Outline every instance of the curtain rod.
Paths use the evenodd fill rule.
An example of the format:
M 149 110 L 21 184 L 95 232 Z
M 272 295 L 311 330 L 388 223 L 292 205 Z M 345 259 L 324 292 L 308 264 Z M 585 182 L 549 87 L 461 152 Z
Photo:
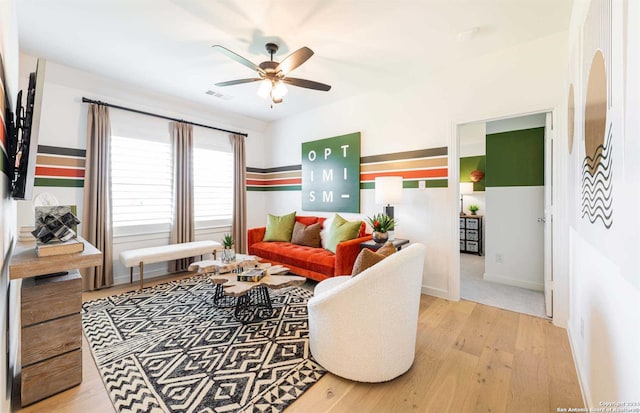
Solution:
M 180 122 L 192 125 L 234 134 L 240 135 L 248 138 L 248 134 L 224 129 L 202 124 L 197 123 L 175 118 L 153 113 L 130 108 L 90 99 L 83 97 L 82 100 L 83 103 L 91 103 L 123 110 L 168 120 Z

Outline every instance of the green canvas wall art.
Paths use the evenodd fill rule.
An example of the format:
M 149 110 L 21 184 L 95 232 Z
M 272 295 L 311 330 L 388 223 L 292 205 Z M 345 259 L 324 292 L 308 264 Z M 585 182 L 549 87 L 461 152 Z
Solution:
M 335 137 L 302 143 L 302 210 L 309 211 L 348 212 L 360 213 L 360 132 Z

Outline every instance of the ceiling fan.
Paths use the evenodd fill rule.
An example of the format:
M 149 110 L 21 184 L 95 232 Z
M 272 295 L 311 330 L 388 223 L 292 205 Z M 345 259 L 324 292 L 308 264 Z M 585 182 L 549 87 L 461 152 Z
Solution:
M 291 85 L 315 90 L 326 91 L 330 90 L 331 86 L 326 84 L 304 79 L 289 77 L 287 75 L 305 62 L 315 53 L 307 47 L 303 47 L 297 50 L 288 56 L 281 62 L 277 62 L 273 60 L 273 56 L 279 48 L 277 44 L 273 43 L 267 43 L 265 47 L 270 56 L 270 61 L 265 61 L 257 65 L 236 53 L 220 45 L 214 45 L 213 47 L 237 62 L 257 72 L 258 77 L 242 79 L 216 83 L 216 86 L 228 86 L 259 81 L 263 82 L 257 94 L 265 98 L 270 97 L 273 104 L 281 103 L 287 90 L 283 83 Z

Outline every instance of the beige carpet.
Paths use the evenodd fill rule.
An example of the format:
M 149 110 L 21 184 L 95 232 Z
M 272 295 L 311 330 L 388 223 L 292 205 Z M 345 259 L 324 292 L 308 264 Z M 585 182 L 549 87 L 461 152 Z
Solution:
M 483 280 L 485 261 L 485 257 L 462 253 L 464 254 L 460 254 L 461 280 L 461 297 L 468 300 L 500 308 L 544 318 L 547 318 L 545 313 L 544 294 L 540 292 Z

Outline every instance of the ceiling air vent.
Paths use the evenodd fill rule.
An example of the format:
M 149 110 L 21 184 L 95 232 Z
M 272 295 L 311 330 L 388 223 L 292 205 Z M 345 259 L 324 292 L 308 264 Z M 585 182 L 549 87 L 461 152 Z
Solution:
M 224 100 L 229 100 L 233 99 L 233 96 L 229 95 L 226 95 L 216 91 L 211 90 L 207 90 L 205 93 L 208 95 Z

